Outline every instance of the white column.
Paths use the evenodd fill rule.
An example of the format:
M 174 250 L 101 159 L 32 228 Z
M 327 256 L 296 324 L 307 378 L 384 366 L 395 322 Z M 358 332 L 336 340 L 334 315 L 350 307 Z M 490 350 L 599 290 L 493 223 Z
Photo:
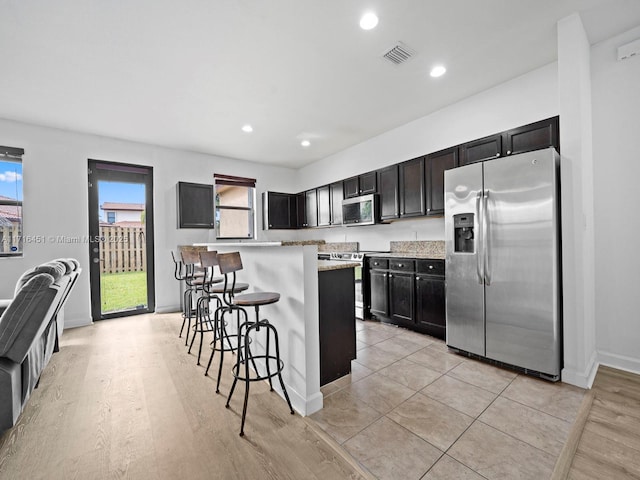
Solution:
M 560 128 L 562 208 L 564 339 L 564 367 L 561 380 L 588 389 L 591 385 L 597 369 L 597 358 L 595 346 L 595 288 L 594 271 L 595 259 L 594 210 L 594 170 L 592 148 L 592 112 L 590 58 L 591 49 L 579 14 L 572 14 L 558 22 L 558 81 Z

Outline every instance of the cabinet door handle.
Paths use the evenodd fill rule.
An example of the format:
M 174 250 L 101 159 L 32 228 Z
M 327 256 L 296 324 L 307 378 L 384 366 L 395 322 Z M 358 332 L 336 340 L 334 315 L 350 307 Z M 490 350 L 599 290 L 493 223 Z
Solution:
M 496 157 L 500 157 L 500 153 L 498 153 L 497 152 Z
M 432 270 L 434 267 L 433 265 L 429 265 L 429 267 L 428 268 Z
M 511 151 L 509 150 L 505 153 L 508 155 L 512 154 L 511 153 Z
M 391 278 L 394 276 L 391 274 L 388 275 L 390 279 Z
M 415 278 L 416 280 L 420 280 L 420 277 L 416 276 Z

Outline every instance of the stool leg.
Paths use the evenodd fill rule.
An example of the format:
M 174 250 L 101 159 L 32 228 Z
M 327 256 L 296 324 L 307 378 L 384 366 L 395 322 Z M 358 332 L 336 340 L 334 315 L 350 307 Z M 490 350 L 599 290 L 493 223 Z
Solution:
M 183 293 L 183 313 L 182 311 L 183 320 L 179 335 L 179 338 L 181 338 L 183 330 L 184 329 L 187 318 L 187 308 L 186 310 L 187 302 L 187 295 L 189 290 L 188 285 L 187 287 L 185 283 L 185 290 Z
M 226 310 L 223 310 L 219 320 L 220 338 L 221 347 L 220 350 L 220 363 L 219 367 L 218 372 L 216 387 L 216 393 L 219 393 L 219 388 L 222 372 L 223 363 L 224 359 L 224 350 L 225 352 L 224 343 L 224 339 L 226 335 L 228 341 L 229 341 L 226 332 L 224 325 L 224 315 L 226 314 Z
M 278 376 L 280 384 L 290 409 L 290 412 L 293 416 L 294 411 L 283 380 L 280 369 L 279 341 L 277 332 L 273 326 L 274 335 L 275 339 L 276 357 L 278 365 Z
M 220 309 L 218 307 L 214 314 L 214 328 L 213 326 L 214 333 L 214 337 L 213 342 L 212 349 L 208 363 L 205 373 L 205 376 L 208 376 L 208 372 L 212 362 L 214 355 L 218 338 L 218 314 Z M 221 341 L 222 344 L 222 338 Z
M 269 357 L 270 353 L 270 336 L 271 329 L 267 328 L 266 337 L 267 335 L 266 344 L 266 359 L 265 357 L 266 364 L 267 374 L 270 387 L 270 391 L 273 391 L 272 378 L 270 367 L 270 361 Z M 279 369 L 279 364 L 278 367 Z
M 200 313 L 201 314 L 200 321 L 200 341 L 198 354 L 197 365 L 200 365 L 200 360 L 204 341 L 204 337 L 205 323 L 210 324 L 210 299 L 207 297 L 201 297 L 205 299 L 203 302 L 203 306 Z M 205 321 L 205 313 L 207 316 L 208 322 Z
M 248 360 L 249 356 L 248 342 L 249 338 L 249 331 L 251 328 L 250 326 L 245 334 L 245 359 L 246 359 L 244 363 L 245 367 L 245 392 L 242 417 L 241 424 L 240 436 L 244 436 L 244 426 L 245 422 L 248 403 L 249 390 L 250 386 L 249 373 L 249 364 Z
M 192 302 L 193 294 L 193 289 L 190 289 L 185 292 L 187 302 L 185 303 L 187 316 L 186 317 L 187 322 L 187 326 L 185 342 L 185 346 L 189 345 L 188 344 L 189 334 L 191 327 Z
M 190 354 L 196 336 L 196 332 L 198 329 L 198 322 L 201 317 L 201 305 L 203 300 L 203 296 L 197 300 L 196 307 L 196 317 L 194 320 L 194 330 L 191 342 L 189 345 L 188 354 Z
M 236 364 L 233 368 L 234 376 L 234 380 L 228 396 L 227 401 L 225 407 L 229 408 L 230 401 L 234 392 L 240 372 L 240 353 L 237 356 Z M 246 323 L 240 325 L 238 331 L 239 339 L 242 334 L 242 326 L 246 327 Z

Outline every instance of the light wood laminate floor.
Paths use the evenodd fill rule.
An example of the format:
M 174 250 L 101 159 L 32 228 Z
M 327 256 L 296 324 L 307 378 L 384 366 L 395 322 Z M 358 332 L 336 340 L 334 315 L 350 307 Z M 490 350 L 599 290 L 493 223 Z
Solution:
M 593 401 L 567 478 L 574 480 L 613 479 L 619 480 L 632 479 L 640 479 L 640 376 L 631 373 L 600 366 L 592 389 Z
M 196 366 L 196 356 L 187 354 L 183 339 L 177 337 L 181 320 L 179 314 L 136 316 L 99 322 L 94 325 L 65 331 L 60 352 L 54 354 L 17 425 L 0 436 L 0 479 L 90 479 L 113 478 L 149 479 L 321 479 L 366 478 L 341 450 L 332 447 L 306 418 L 290 414 L 285 402 L 262 381 L 252 384 L 244 439 L 238 436 L 244 388 L 239 385 L 229 410 L 224 406 L 232 377 L 226 367 L 220 395 L 215 394 L 215 376 L 205 378 L 203 366 Z M 225 365 L 232 363 L 227 355 Z
M 54 355 L 17 425 L 0 436 L 0 479 L 80 479 L 121 478 L 144 479 L 343 479 L 370 478 L 437 479 L 547 478 L 564 443 L 576 417 L 583 392 L 571 386 L 540 381 L 451 354 L 441 340 L 373 322 L 358 322 L 358 357 L 352 374 L 324 387 L 325 408 L 308 419 L 290 415 L 285 402 L 264 383 L 252 384 L 245 438 L 238 437 L 243 390 L 240 385 L 229 410 L 223 408 L 232 379 L 226 367 L 220 395 L 214 394 L 215 378 L 207 377 L 177 335 L 181 320 L 178 314 L 138 316 L 101 322 L 65 332 L 61 351 Z M 601 367 L 589 396 L 593 398 L 568 476 L 572 479 L 640 478 L 640 376 Z

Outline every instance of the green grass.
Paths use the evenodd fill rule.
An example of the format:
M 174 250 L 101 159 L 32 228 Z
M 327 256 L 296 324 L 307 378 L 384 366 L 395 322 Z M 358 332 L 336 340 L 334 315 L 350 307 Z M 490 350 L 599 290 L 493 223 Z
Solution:
M 126 273 L 105 274 L 101 274 L 101 307 L 103 313 L 122 310 L 135 309 L 138 305 L 147 306 L 146 272 L 124 272 Z

